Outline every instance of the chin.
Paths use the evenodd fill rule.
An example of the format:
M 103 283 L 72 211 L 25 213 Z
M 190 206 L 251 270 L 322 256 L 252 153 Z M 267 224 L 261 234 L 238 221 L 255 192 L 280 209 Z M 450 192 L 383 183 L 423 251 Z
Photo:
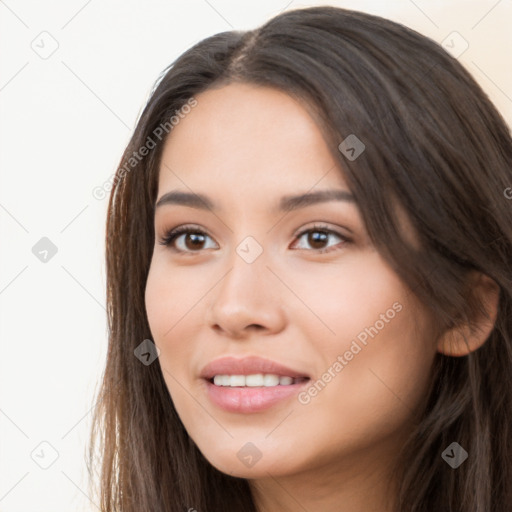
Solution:
M 202 452 L 204 456 L 212 466 L 221 472 L 234 477 L 249 479 L 269 478 L 269 475 L 276 476 L 281 476 L 290 473 L 291 469 L 287 464 L 282 464 L 287 458 L 274 452 L 268 453 L 267 456 L 250 443 L 246 443 L 240 448 L 227 448 L 221 451 L 210 452 Z

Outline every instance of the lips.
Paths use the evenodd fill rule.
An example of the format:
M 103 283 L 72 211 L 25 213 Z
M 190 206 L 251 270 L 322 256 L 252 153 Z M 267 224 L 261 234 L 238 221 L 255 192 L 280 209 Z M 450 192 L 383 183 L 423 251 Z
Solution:
M 213 405 L 227 412 L 238 414 L 261 413 L 279 404 L 285 405 L 296 395 L 307 386 L 310 379 L 309 375 L 297 369 L 290 368 L 274 361 L 254 356 L 249 356 L 244 358 L 224 357 L 213 361 L 206 365 L 201 372 L 203 388 Z M 258 380 L 258 382 L 246 382 L 244 376 L 250 376 L 251 380 Z M 229 384 L 224 383 L 224 378 L 229 378 Z M 272 382 L 265 382 L 267 378 Z
M 298 378 L 311 378 L 308 374 L 285 366 L 274 361 L 254 356 L 250 356 L 242 358 L 228 357 L 223 357 L 213 361 L 206 365 L 202 370 L 200 375 L 203 379 L 210 380 L 216 375 L 243 375 L 266 374 L 274 374 L 285 377 Z

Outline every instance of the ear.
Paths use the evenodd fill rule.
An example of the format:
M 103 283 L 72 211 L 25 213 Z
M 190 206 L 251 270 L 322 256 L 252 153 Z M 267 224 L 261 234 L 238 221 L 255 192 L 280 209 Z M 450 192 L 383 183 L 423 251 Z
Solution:
M 480 301 L 483 307 L 483 311 L 476 311 L 471 321 L 471 326 L 467 323 L 450 328 L 441 335 L 437 343 L 437 351 L 447 356 L 458 357 L 465 356 L 481 347 L 489 337 L 495 325 L 498 310 L 499 298 L 499 287 L 495 281 L 488 276 L 480 272 L 476 274 L 472 291 L 477 301 Z

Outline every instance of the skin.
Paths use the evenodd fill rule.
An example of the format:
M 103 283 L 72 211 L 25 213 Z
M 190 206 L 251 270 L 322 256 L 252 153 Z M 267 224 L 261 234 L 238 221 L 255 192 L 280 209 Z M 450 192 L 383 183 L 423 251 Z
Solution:
M 188 433 L 211 464 L 224 473 L 249 479 L 259 511 L 317 510 L 357 512 L 390 511 L 396 485 L 390 467 L 412 425 L 414 412 L 424 405 L 434 357 L 440 345 L 435 343 L 431 319 L 408 289 L 370 243 L 356 204 L 348 201 L 329 201 L 286 213 L 272 212 L 282 196 L 324 189 L 347 189 L 339 162 L 334 159 L 311 115 L 295 100 L 281 91 L 244 84 L 232 84 L 197 95 L 198 105 L 174 128 L 164 146 L 157 198 L 172 190 L 207 194 L 221 209 L 215 213 L 182 205 L 164 205 L 156 209 L 154 251 L 146 287 L 146 308 L 153 339 L 161 352 L 158 361 L 175 407 Z M 226 412 L 209 401 L 200 372 L 208 362 L 225 355 L 258 355 L 319 378 L 347 351 L 358 334 L 374 324 L 397 302 L 402 307 L 357 354 L 306 405 L 293 396 L 260 413 L 245 414 Z M 158 243 L 168 230 L 184 224 L 196 224 L 208 235 L 196 246 L 187 235 L 181 235 L 174 244 L 188 253 L 180 254 Z M 307 234 L 298 239 L 294 235 L 319 223 L 351 239 L 347 243 L 334 234 L 317 245 Z M 249 235 L 264 249 L 254 262 L 248 264 L 235 249 Z M 261 459 L 250 468 L 242 463 L 236 453 L 249 441 L 261 452 Z M 331 251 L 321 255 L 318 249 L 330 247 Z

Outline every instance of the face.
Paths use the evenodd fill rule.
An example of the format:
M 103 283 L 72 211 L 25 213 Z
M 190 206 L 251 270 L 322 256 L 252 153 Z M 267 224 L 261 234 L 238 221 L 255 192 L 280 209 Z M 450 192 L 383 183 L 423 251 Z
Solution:
M 277 90 L 241 84 L 232 84 L 197 95 L 197 105 L 173 128 L 164 148 L 159 177 L 157 203 L 169 192 L 208 196 L 197 204 L 163 199 L 155 214 L 155 245 L 146 288 L 146 305 L 151 334 L 161 354 L 157 360 L 176 409 L 188 433 L 211 464 L 224 473 L 247 478 L 298 474 L 328 468 L 385 463 L 392 458 L 410 425 L 411 412 L 425 400 L 435 349 L 427 316 L 410 292 L 370 243 L 356 203 L 352 200 L 339 163 L 334 159 L 313 119 L 293 98 Z M 290 203 L 281 211 L 283 198 L 324 191 L 340 191 L 328 200 Z M 227 366 L 204 368 L 223 357 L 230 357 Z M 167 236 L 177 227 L 187 227 L 190 232 Z M 215 385 L 203 376 L 221 375 Z M 257 361 L 255 367 L 243 361 L 250 357 Z

